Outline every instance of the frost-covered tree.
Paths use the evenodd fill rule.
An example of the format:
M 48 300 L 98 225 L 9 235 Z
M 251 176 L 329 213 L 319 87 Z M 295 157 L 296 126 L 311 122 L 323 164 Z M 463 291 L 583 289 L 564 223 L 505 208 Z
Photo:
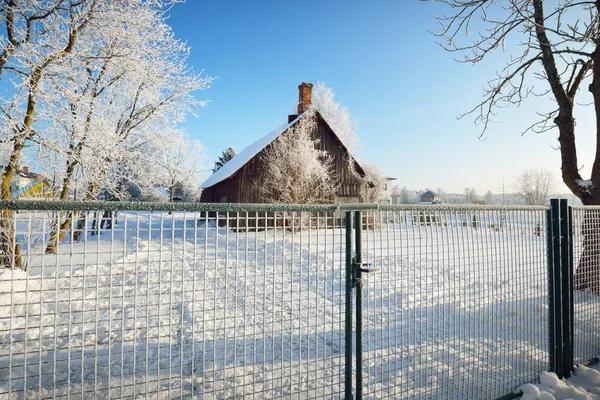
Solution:
M 493 193 L 489 190 L 487 191 L 486 192 L 484 198 L 485 204 L 488 205 L 494 204 L 494 197 Z
M 83 32 L 100 17 L 96 11 L 101 0 L 55 0 L 41 1 L 2 1 L 0 9 L 1 20 L 6 29 L 0 38 L 2 53 L 0 61 L 1 84 L 11 88 L 4 93 L 11 93 L 0 98 L 0 143 L 2 147 L 2 169 L 0 173 L 0 199 L 11 199 L 11 182 L 16 172 L 26 146 L 41 141 L 39 134 L 45 130 L 35 127 L 48 125 L 39 116 L 39 108 L 53 99 L 42 90 L 44 81 L 56 67 L 72 56 Z M 20 267 L 22 263 L 18 244 L 14 242 L 14 228 L 11 224 L 11 210 L 3 210 L 0 214 L 0 265 Z
M 395 185 L 392 189 L 392 202 L 395 203 L 399 203 L 400 201 L 401 194 L 401 190 L 399 186 L 397 185 Z
M 472 203 L 475 199 L 476 201 L 477 195 L 476 190 L 473 188 L 465 188 L 464 191 L 465 195 L 465 199 L 467 203 Z
M 199 184 L 198 175 L 202 169 L 204 160 L 203 153 L 203 148 L 200 142 L 182 133 L 179 135 L 171 135 L 168 147 L 162 146 L 158 147 L 154 153 L 155 166 L 158 170 L 156 175 L 158 179 L 155 184 L 168 188 L 170 202 L 174 201 L 175 190 L 179 187 L 187 193 L 197 192 Z
M 406 186 L 403 186 L 400 193 L 401 203 L 404 204 L 408 204 L 412 203 L 412 198 L 415 197 L 413 192 L 413 196 Z
M 355 154 L 359 148 L 359 141 L 356 133 L 357 125 L 357 121 L 353 119 L 348 108 L 336 101 L 333 89 L 329 87 L 322 82 L 318 82 L 312 92 L 312 104 L 326 120 L 332 129 L 348 149 L 351 154 Z
M 217 161 L 216 161 L 213 169 L 212 170 L 213 173 L 220 169 L 222 167 L 228 162 L 235 157 L 236 153 L 236 151 L 231 147 L 228 148 L 222 152 L 221 156 L 219 156 Z
M 130 157 L 137 157 L 137 150 L 161 133 L 174 131 L 173 127 L 182 122 L 190 111 L 204 103 L 196 100 L 191 92 L 207 88 L 213 78 L 197 75 L 185 64 L 190 49 L 176 38 L 166 21 L 165 10 L 173 1 L 118 0 L 62 1 L 51 26 L 47 27 L 40 44 L 32 39 L 29 53 L 20 55 L 23 59 L 20 76 L 28 77 L 13 81 L 15 93 L 24 92 L 23 101 L 16 95 L 5 108 L 3 135 L 10 137 L 9 159 L 4 168 L 1 190 L 3 198 L 10 197 L 9 183 L 21 158 L 23 146 L 38 146 L 41 153 L 57 153 L 54 159 L 63 164 L 62 173 L 55 175 L 60 185 L 59 199 L 67 199 L 72 190 L 77 187 L 80 200 L 93 200 L 100 190 L 120 196 L 124 189 L 124 183 L 135 178 L 147 182 L 135 182 L 142 185 L 153 179 L 148 168 L 131 161 Z M 73 221 L 74 213 L 66 213 L 56 222 L 51 235 L 49 251 L 65 236 Z M 167 146 L 171 140 L 163 138 L 162 147 Z M 21 126 L 21 134 L 10 126 Z M 55 164 L 51 166 L 54 172 L 60 171 Z M 50 6 L 53 2 L 39 2 Z M 42 45 L 38 52 L 33 50 Z
M 370 203 L 378 203 L 385 200 L 384 195 L 384 184 L 387 182 L 384 176 L 378 167 L 370 164 L 365 164 L 363 168 L 365 172 L 365 176 L 364 179 L 367 184 L 361 186 L 363 189 L 363 201 Z
M 84 32 L 99 18 L 97 9 L 101 3 L 99 0 L 56 1 L 14 1 L 2 2 L 1 14 L 6 25 L 6 36 L 2 37 L 3 48 L 1 65 L 2 71 L 2 83 L 10 87 L 9 96 L 0 98 L 0 140 L 4 145 L 4 156 L 2 174 L 0 184 L 0 198 L 5 199 L 11 198 L 10 183 L 18 167 L 25 147 L 42 139 L 39 135 L 45 131 L 35 127 L 48 125 L 40 116 L 40 109 L 54 100 L 44 89 L 45 80 L 64 65 L 67 59 L 72 58 Z
M 263 170 L 261 176 L 253 183 L 266 202 L 292 204 L 325 203 L 331 201 L 338 188 L 337 177 L 333 176 L 333 157 L 328 152 L 316 149 L 311 134 L 316 128 L 316 117 L 314 109 L 310 109 L 303 114 L 302 119 L 283 135 L 277 138 L 271 145 L 267 147 L 262 158 Z
M 514 184 L 515 189 L 520 198 L 522 204 L 531 205 L 545 205 L 548 201 L 550 193 L 554 185 L 554 178 L 552 173 L 546 169 L 529 169 L 524 171 L 519 175 L 517 177 Z

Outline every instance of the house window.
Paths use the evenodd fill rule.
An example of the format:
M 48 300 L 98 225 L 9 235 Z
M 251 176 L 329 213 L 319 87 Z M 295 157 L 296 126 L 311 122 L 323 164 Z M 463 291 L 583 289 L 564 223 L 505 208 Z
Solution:
M 388 184 L 386 183 L 384 183 L 384 190 L 387 191 L 388 189 Z
M 222 196 L 220 199 L 220 203 L 227 203 L 227 196 Z

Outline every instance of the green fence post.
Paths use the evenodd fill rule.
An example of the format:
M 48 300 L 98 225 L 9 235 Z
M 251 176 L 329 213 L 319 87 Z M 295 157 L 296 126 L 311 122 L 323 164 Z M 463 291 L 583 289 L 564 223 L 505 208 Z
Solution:
M 363 335 L 362 306 L 362 235 L 362 218 L 361 211 L 356 211 L 354 220 L 355 230 L 355 244 L 356 250 L 354 260 L 354 268 L 353 268 L 356 291 L 356 400 L 362 400 L 363 382 L 362 366 L 363 360 L 362 353 Z
M 345 287 L 345 374 L 345 400 L 352 400 L 352 339 L 353 335 L 352 324 L 352 301 L 353 279 L 353 261 L 352 228 L 352 213 L 348 210 L 345 214 L 345 227 L 346 241 L 345 248 L 346 264 Z
M 572 234 L 570 213 L 570 209 L 566 199 L 560 199 L 560 226 L 561 248 L 561 279 L 560 283 L 561 291 L 561 319 L 563 341 L 562 346 L 563 355 L 562 359 L 563 363 L 562 369 L 563 377 L 569 378 L 573 369 L 573 314 L 574 310 L 573 297 L 574 296 L 573 283 L 572 246 Z
M 547 212 L 547 227 L 547 251 L 548 283 L 548 330 L 549 348 L 548 346 L 549 354 L 549 371 L 556 372 L 555 336 L 554 327 L 554 300 L 553 289 L 554 285 L 553 262 L 553 228 L 552 207 Z
M 560 266 L 561 258 L 560 233 L 560 211 L 558 199 L 551 199 L 551 208 L 548 212 L 548 285 L 549 309 L 549 371 L 555 373 L 562 378 L 564 364 L 563 357 L 564 352 L 562 347 L 563 341 L 562 336 L 561 311 L 561 270 Z
M 569 285 L 569 290 L 571 302 L 569 312 L 570 310 L 569 319 L 570 342 L 569 355 L 569 365 L 570 371 L 574 371 L 574 356 L 575 358 L 574 349 L 575 342 L 574 329 L 574 314 L 575 316 L 574 304 L 575 300 L 574 295 L 575 291 L 574 284 L 574 274 L 575 268 L 574 264 L 573 237 L 573 211 L 571 205 L 568 208 L 568 242 L 570 274 Z

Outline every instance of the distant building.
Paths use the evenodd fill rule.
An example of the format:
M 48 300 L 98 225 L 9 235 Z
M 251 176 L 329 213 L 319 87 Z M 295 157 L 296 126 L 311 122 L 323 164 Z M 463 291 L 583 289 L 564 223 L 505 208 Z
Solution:
M 394 181 L 398 178 L 389 177 L 385 177 L 383 183 L 382 182 L 383 187 L 382 194 L 383 202 L 388 204 L 393 203 L 393 190 L 392 181 Z
M 437 203 L 441 201 L 441 199 L 437 194 L 429 190 L 420 195 L 420 199 L 421 203 Z
M 17 169 L 13 178 L 11 181 L 11 199 L 38 198 L 47 198 L 52 197 L 52 185 L 43 175 L 30 172 L 29 167 L 24 167 L 21 169 Z

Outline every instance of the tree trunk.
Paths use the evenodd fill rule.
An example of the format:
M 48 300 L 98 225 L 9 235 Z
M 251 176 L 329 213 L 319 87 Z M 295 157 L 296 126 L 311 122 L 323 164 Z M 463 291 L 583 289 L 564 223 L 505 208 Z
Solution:
M 23 266 L 20 248 L 17 242 L 15 233 L 15 227 L 13 221 L 13 210 L 3 210 L 0 214 L 0 266 L 7 268 L 22 268 Z
M 103 214 L 101 218 L 100 226 L 100 230 L 105 229 L 112 229 L 112 213 L 106 210 Z
M 37 89 L 43 70 L 50 61 L 47 60 L 41 65 L 35 68 L 29 80 L 29 90 L 26 111 L 22 126 L 14 136 L 14 143 L 9 161 L 4 168 L 2 172 L 2 179 L 0 182 L 0 199 L 5 200 L 10 200 L 12 195 L 10 184 L 16 172 L 19 161 L 24 147 L 27 140 L 31 139 L 32 132 L 31 128 L 34 121 L 34 117 L 37 99 L 36 100 Z M 5 267 L 11 267 L 22 268 L 22 261 L 20 249 L 16 239 L 15 230 L 12 220 L 13 210 L 3 210 L 0 215 L 0 254 L 2 254 L 0 260 Z M 11 264 L 6 263 L 7 259 Z
M 87 215 L 86 213 L 82 213 L 77 222 L 77 224 L 74 232 L 73 239 L 74 241 L 78 242 L 82 239 L 81 238 L 84 233 L 87 219 Z
M 46 248 L 46 254 L 56 254 L 58 244 L 63 240 L 72 224 L 74 216 L 73 212 L 68 212 L 64 221 L 60 222 L 61 214 L 58 215 L 57 220 L 53 225 L 52 231 L 50 237 L 49 242 Z M 67 200 L 68 195 L 71 182 L 75 169 L 76 163 L 69 161 L 67 164 L 66 174 L 64 178 L 61 192 L 59 196 L 59 200 L 63 201 Z
M 600 215 L 598 211 L 585 209 L 581 229 L 581 233 L 583 237 L 582 251 L 574 277 L 574 285 L 576 290 L 589 290 L 600 296 Z M 591 175 L 591 186 L 586 188 L 579 187 L 579 197 L 584 205 L 600 205 L 600 46 L 597 45 L 592 55 L 592 82 L 589 89 L 594 99 L 594 104 L 596 123 L 596 153 Z M 600 9 L 600 2 L 596 2 L 596 7 Z M 569 153 L 575 153 L 573 148 Z M 576 194 L 576 190 L 570 189 Z
M 76 214 L 75 212 L 69 211 L 64 221 L 60 224 L 60 214 L 55 223 L 48 244 L 46 248 L 46 254 L 56 254 L 57 252 L 58 244 L 63 241 L 71 227 L 74 218 Z
M 22 268 L 22 260 L 20 248 L 16 238 L 15 227 L 13 221 L 14 210 L 2 210 L 0 213 L 0 265 L 9 268 Z M 16 143 L 14 147 L 9 161 L 2 172 L 2 179 L 0 182 L 0 200 L 11 200 L 11 189 L 10 184 L 16 172 L 16 166 L 21 153 L 22 145 Z
M 600 295 L 600 215 L 598 211 L 594 210 L 584 210 L 583 220 L 581 224 L 581 233 L 583 237 L 582 252 L 579 258 L 578 266 L 575 272 L 574 281 L 575 290 L 589 290 L 596 294 Z
M 98 213 L 96 212 L 94 212 L 91 229 L 91 235 L 94 236 L 99 234 L 98 229 Z

